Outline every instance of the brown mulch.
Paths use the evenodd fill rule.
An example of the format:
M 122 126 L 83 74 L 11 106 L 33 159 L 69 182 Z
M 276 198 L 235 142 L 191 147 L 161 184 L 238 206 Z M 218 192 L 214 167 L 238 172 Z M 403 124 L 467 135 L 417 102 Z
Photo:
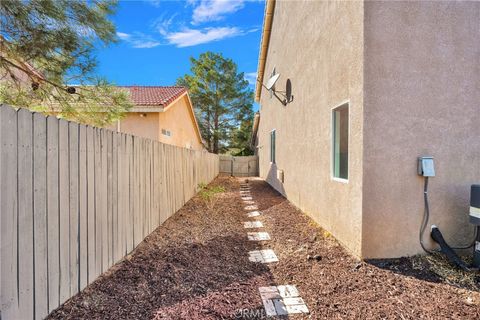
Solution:
M 290 319 L 401 319 L 436 318 L 480 319 L 480 290 L 447 284 L 444 280 L 411 259 L 380 261 L 372 263 L 360 262 L 351 256 L 330 236 L 264 182 L 257 179 L 250 180 L 252 195 L 263 215 L 254 219 L 262 221 L 273 240 L 261 244 L 247 241 L 243 221 L 252 220 L 246 217 L 238 191 L 240 178 L 219 177 L 212 184 L 224 186 L 226 191 L 217 196 L 211 210 L 200 197 L 195 197 L 140 244 L 132 254 L 113 267 L 96 281 L 51 314 L 48 319 L 219 319 L 262 318 L 263 309 L 258 290 L 259 286 L 295 284 L 310 310 L 310 314 L 289 316 Z M 266 265 L 248 262 L 248 252 L 262 247 L 272 248 L 280 259 L 278 263 Z

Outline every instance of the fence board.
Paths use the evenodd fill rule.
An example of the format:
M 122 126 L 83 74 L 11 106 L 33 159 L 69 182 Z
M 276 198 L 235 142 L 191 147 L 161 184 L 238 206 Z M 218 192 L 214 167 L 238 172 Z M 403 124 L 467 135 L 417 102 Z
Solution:
M 28 319 L 33 318 L 34 310 L 34 287 L 33 270 L 34 266 L 33 229 L 33 208 L 32 204 L 33 198 L 32 192 L 33 188 L 33 131 L 32 114 L 23 108 L 18 111 L 18 125 L 21 130 L 18 130 L 18 228 L 18 285 L 19 313 L 18 315 L 20 319 Z
M 70 297 L 79 291 L 79 273 L 78 269 L 79 263 L 79 196 L 79 172 L 78 168 L 79 164 L 78 162 L 79 156 L 79 127 L 77 123 L 69 122 L 69 172 L 69 216 L 69 233 L 70 259 L 69 263 L 70 267 L 70 272 L 69 276 L 70 280 Z
M 2 316 L 6 319 L 13 319 L 17 318 L 18 290 L 18 269 L 17 258 L 18 254 L 17 239 L 18 208 L 17 187 L 17 115 L 16 111 L 11 108 L 2 106 L 0 109 L 0 186 L 1 190 L 0 195 L 1 241 L 0 280 L 1 304 Z
M 166 210 L 167 203 L 165 200 L 166 181 L 165 172 L 165 153 L 164 144 L 159 144 L 159 150 L 158 159 L 159 165 L 160 179 L 159 177 L 160 185 L 160 191 L 159 198 L 160 208 L 159 212 L 160 216 L 160 224 L 161 224 L 166 220 L 164 219 Z
M 112 155 L 113 141 L 113 133 L 109 131 L 105 131 L 107 152 L 106 156 L 107 180 L 107 193 L 106 202 L 107 200 L 106 209 L 106 213 L 107 239 L 106 248 L 107 250 L 107 264 L 112 266 L 113 262 L 113 207 L 112 203 L 113 193 L 113 160 Z
M 100 129 L 96 128 L 94 130 L 94 145 L 95 151 L 94 151 L 95 191 L 95 207 L 94 216 L 95 250 L 95 273 L 92 278 L 98 277 L 102 272 L 102 217 L 101 213 L 102 209 L 101 203 L 102 193 L 102 171 L 101 144 L 102 142 L 101 137 L 101 133 Z
M 70 206 L 69 201 L 70 197 L 69 192 L 69 135 L 68 122 L 64 120 L 60 120 L 59 123 L 59 241 L 59 263 L 60 285 L 59 289 L 60 299 L 59 304 L 64 303 L 70 296 L 70 255 L 69 214 Z
M 88 188 L 87 184 L 88 180 L 87 163 L 87 126 L 80 126 L 79 129 L 79 203 L 79 290 L 84 289 L 88 283 L 88 209 Z
M 160 192 L 159 187 L 160 189 L 160 180 L 159 157 L 159 144 L 158 142 L 154 142 L 154 147 L 152 156 L 153 160 L 154 179 L 153 180 L 154 186 L 153 184 L 154 190 L 153 189 L 154 206 L 155 228 L 157 228 L 160 224 L 160 201 L 159 203 L 160 197 L 159 199 Z
M 133 246 L 134 248 L 138 245 L 140 237 L 141 229 L 140 221 L 139 216 L 141 215 L 140 196 L 140 169 L 139 156 L 140 152 L 139 149 L 140 145 L 139 144 L 139 140 L 134 137 L 133 140 L 133 146 L 134 158 L 132 166 L 133 172 L 133 177 L 134 185 L 133 192 L 134 192 L 133 196 L 133 200 L 134 204 L 132 213 L 134 218 L 133 239 L 134 239 Z
M 91 283 L 96 277 L 96 227 L 95 229 L 96 221 L 95 213 L 96 207 L 96 185 L 95 181 L 96 177 L 95 175 L 96 171 L 96 141 L 95 137 L 96 137 L 95 129 L 91 127 L 86 127 L 86 149 L 87 157 L 86 161 L 87 179 L 87 248 L 88 255 L 87 258 L 87 273 L 88 283 Z
M 47 259 L 48 255 L 47 240 L 47 204 L 46 199 L 47 185 L 46 181 L 47 135 L 46 118 L 40 114 L 33 114 L 33 164 L 34 190 L 33 197 L 34 241 L 34 302 L 35 318 L 42 319 L 48 315 L 48 270 Z
M 59 212 L 59 125 L 57 119 L 53 117 L 48 117 L 47 120 L 47 196 L 47 213 L 48 224 L 47 229 L 48 237 L 48 311 L 50 312 L 59 306 L 60 302 L 59 294 L 60 282 L 60 264 L 59 251 L 60 245 L 59 230 L 59 221 L 60 217 Z
M 101 200 L 100 212 L 101 220 L 101 231 L 102 265 L 101 272 L 105 272 L 108 267 L 108 204 L 107 200 L 108 196 L 108 174 L 107 151 L 107 132 L 104 130 L 100 130 L 101 144 Z
M 127 217 L 128 223 L 129 221 L 127 232 L 127 252 L 133 251 L 134 246 L 134 231 L 135 227 L 134 220 L 135 222 L 134 213 L 135 208 L 134 193 L 135 188 L 134 173 L 134 151 L 133 142 L 134 140 L 132 136 L 128 135 L 127 138 L 127 148 L 129 167 L 128 181 L 129 187 L 129 211 Z
M 118 249 L 119 239 L 118 235 L 119 235 L 118 229 L 119 225 L 118 220 L 118 135 L 112 135 L 112 193 L 111 191 L 112 196 L 111 200 L 112 208 L 112 259 L 113 263 L 117 262 L 120 258 L 119 250 Z
M 147 231 L 146 235 L 150 234 L 153 230 L 153 225 L 154 225 L 153 221 L 152 198 L 152 161 L 151 157 L 152 153 L 152 141 L 147 139 L 146 161 L 147 159 L 146 178 L 147 187 L 146 194 L 147 210 L 148 222 L 147 227 Z
M 140 156 L 146 153 L 146 141 L 142 139 L 140 141 L 140 152 L 139 157 L 140 171 L 140 198 L 141 216 L 140 220 L 141 224 L 141 235 L 139 239 L 139 242 L 148 234 L 147 229 L 148 219 L 146 203 L 147 199 L 146 194 L 146 157 Z M 141 196 L 145 194 L 145 197 Z

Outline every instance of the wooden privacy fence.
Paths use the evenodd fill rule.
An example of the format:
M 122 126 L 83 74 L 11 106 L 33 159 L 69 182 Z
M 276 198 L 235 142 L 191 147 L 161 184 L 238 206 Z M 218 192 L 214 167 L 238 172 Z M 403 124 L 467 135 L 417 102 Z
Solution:
M 207 183 L 217 176 L 219 168 L 218 156 L 206 152 L 189 150 L 138 137 L 48 117 L 22 109 L 17 111 L 7 106 L 0 106 L 0 154 L 1 290 L 1 319 L 42 319 L 61 304 L 84 288 L 136 247 L 144 238 L 176 211 L 195 194 L 197 185 L 201 182 Z
M 258 176 L 258 156 L 238 156 L 220 155 L 219 163 L 220 167 L 219 172 L 224 174 L 228 174 L 234 176 L 246 177 L 249 176 Z

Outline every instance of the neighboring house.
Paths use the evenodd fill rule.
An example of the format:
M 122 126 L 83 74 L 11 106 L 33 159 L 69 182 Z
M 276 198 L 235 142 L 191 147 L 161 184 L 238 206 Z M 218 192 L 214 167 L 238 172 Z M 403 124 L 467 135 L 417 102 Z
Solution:
M 419 241 L 419 230 L 424 210 L 423 194 L 424 178 L 417 175 L 417 156 L 434 156 L 436 176 L 430 179 L 430 221 L 424 239 L 429 247 L 433 245 L 429 236 L 430 224 L 437 224 L 451 245 L 465 245 L 473 239 L 473 226 L 468 222 L 470 184 L 480 182 L 480 2 L 296 1 L 277 1 L 267 0 L 259 62 L 256 100 L 260 102 L 260 117 L 256 118 L 253 138 L 259 157 L 260 176 L 337 238 L 350 251 L 360 258 L 379 258 L 396 257 L 423 253 Z M 289 78 L 294 99 L 285 106 L 260 84 L 266 84 L 274 72 L 281 75 L 275 86 L 275 91 L 284 92 Z
M 124 119 L 111 126 L 111 129 L 159 141 L 164 143 L 197 150 L 203 149 L 203 144 L 202 139 L 191 101 L 186 88 L 182 87 L 168 86 L 122 86 L 121 88 L 129 91 L 134 106 Z
M 8 43 L 2 35 L 0 35 L 0 58 L 2 61 L 0 65 L 0 84 L 7 82 L 24 87 L 30 87 L 35 90 L 39 86 L 41 82 L 46 80 L 43 74 L 37 70 L 28 62 L 22 60 L 17 57 L 13 58 L 8 56 L 5 52 L 9 52 L 8 47 Z

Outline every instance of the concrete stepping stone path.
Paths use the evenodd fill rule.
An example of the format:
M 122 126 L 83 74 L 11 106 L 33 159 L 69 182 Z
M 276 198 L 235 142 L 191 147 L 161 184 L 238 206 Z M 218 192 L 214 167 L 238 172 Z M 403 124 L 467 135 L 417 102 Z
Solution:
M 268 233 L 266 232 L 248 232 L 247 234 L 248 240 L 253 241 L 266 241 L 271 239 Z
M 251 205 L 255 205 L 255 202 L 253 201 L 244 201 L 243 200 L 244 204 Z
M 244 210 L 248 211 L 257 210 L 258 210 L 258 207 L 255 205 L 249 205 L 245 207 Z
M 266 249 L 264 250 L 260 250 L 250 251 L 249 254 L 249 259 L 251 262 L 268 263 L 278 262 L 279 261 L 276 255 L 272 249 Z
M 258 211 L 254 211 L 247 213 L 247 216 L 250 217 L 256 217 L 261 215 L 262 214 Z
M 248 222 L 244 222 L 244 228 L 262 228 L 263 226 L 262 222 L 260 221 L 246 221 Z
M 298 291 L 294 285 L 282 285 L 280 286 L 260 287 L 259 291 L 267 316 L 285 315 L 303 313 L 309 313 L 308 309 L 303 299 L 299 295 Z
M 242 196 L 242 200 L 247 200 L 245 201 L 252 200 L 254 199 L 250 196 Z

